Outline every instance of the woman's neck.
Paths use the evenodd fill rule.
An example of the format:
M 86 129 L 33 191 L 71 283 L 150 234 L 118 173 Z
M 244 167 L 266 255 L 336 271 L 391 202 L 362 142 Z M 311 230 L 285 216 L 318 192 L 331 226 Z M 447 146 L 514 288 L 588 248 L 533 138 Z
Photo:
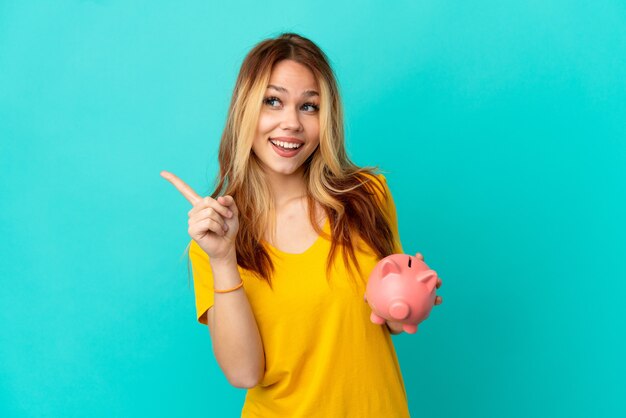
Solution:
M 288 204 L 294 200 L 303 199 L 307 197 L 307 189 L 303 174 L 295 173 L 291 175 L 281 175 L 273 172 L 268 178 L 269 185 L 273 196 L 276 208 L 282 207 Z

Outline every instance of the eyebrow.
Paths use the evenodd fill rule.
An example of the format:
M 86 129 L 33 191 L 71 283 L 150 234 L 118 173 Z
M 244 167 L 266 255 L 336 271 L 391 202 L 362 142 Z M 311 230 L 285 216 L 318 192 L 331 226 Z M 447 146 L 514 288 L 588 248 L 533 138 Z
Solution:
M 305 90 L 302 95 L 302 96 L 306 97 L 319 96 L 318 92 L 314 90 Z M 270 84 L 266 88 L 271 88 L 280 92 L 287 93 L 288 95 L 288 91 L 287 89 L 283 87 Z

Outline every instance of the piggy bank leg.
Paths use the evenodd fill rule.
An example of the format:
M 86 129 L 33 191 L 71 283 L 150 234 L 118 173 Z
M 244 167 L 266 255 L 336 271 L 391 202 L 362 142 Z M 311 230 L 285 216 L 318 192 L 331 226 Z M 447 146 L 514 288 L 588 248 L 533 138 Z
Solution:
M 371 323 L 372 322 L 379 325 L 385 323 L 385 319 L 376 314 L 377 313 L 372 312 L 370 316 Z
M 417 332 L 417 325 L 405 324 L 403 326 L 403 330 L 409 334 L 413 334 Z

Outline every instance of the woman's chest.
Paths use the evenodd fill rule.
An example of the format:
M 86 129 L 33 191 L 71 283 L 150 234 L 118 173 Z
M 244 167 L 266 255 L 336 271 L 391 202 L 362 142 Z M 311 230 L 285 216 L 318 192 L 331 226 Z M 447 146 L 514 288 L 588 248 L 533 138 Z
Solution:
M 308 208 L 300 202 L 294 206 L 283 208 L 276 213 L 276 223 L 273 237 L 269 242 L 272 246 L 285 253 L 294 254 L 300 254 L 306 252 L 317 240 L 319 235 L 315 230 L 310 220 Z M 315 219 L 321 230 L 324 226 L 326 216 L 320 206 L 315 209 Z
M 360 253 L 357 258 L 361 270 L 360 274 L 353 265 L 352 272 L 344 265 L 339 247 L 334 260 L 327 271 L 327 260 L 326 243 L 317 243 L 312 252 L 300 257 L 288 257 L 284 260 L 273 259 L 274 269 L 271 287 L 265 282 L 253 277 L 244 277 L 246 292 L 258 324 L 279 323 L 291 324 L 310 321 L 329 310 L 341 310 L 344 305 L 347 309 L 354 304 L 364 304 L 363 298 L 368 277 L 377 262 L 375 257 Z

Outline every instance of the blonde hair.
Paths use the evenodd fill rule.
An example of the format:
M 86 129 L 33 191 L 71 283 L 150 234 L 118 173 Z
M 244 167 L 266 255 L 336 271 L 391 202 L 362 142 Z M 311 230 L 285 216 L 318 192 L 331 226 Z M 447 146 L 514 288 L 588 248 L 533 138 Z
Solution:
M 216 186 L 211 196 L 215 198 L 225 194 L 233 196 L 238 207 L 240 227 L 236 239 L 237 264 L 250 271 L 270 284 L 274 267 L 263 241 L 266 231 L 274 232 L 275 209 L 271 194 L 258 159 L 251 150 L 263 101 L 274 65 L 283 60 L 293 60 L 308 67 L 314 75 L 320 90 L 319 120 L 320 128 L 320 145 L 304 163 L 304 174 L 307 187 L 307 199 L 311 224 L 316 232 L 331 240 L 331 248 L 327 261 L 328 274 L 338 246 L 342 247 L 343 259 L 352 276 L 351 261 L 362 274 L 355 255 L 355 236 L 359 235 L 381 259 L 392 253 L 394 246 L 390 215 L 374 196 L 384 191 L 384 186 L 375 175 L 376 167 L 359 167 L 350 161 L 345 148 L 343 110 L 336 80 L 325 53 L 310 40 L 295 33 L 284 33 L 275 38 L 264 40 L 252 48 L 243 61 L 234 89 L 219 149 L 219 172 L 216 178 Z M 316 202 L 323 207 L 331 226 L 331 237 L 323 232 L 316 221 L 314 207 Z

